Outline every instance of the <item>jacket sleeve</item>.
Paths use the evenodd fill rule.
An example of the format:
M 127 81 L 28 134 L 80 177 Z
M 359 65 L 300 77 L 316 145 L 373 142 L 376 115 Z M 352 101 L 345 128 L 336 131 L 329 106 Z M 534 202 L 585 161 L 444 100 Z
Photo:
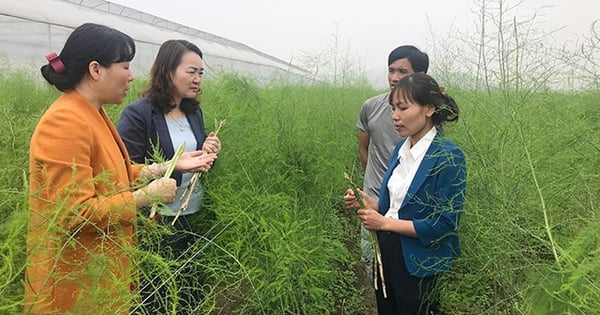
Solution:
M 466 186 L 466 167 L 464 153 L 455 146 L 453 149 L 443 152 L 440 162 L 430 174 L 432 177 L 430 182 L 423 185 L 427 189 L 426 196 L 420 194 L 421 200 L 430 211 L 426 217 L 422 219 L 417 219 L 413 221 L 414 226 L 419 239 L 422 245 L 427 247 L 434 246 L 441 240 L 449 236 L 457 236 L 457 228 L 463 208 Z

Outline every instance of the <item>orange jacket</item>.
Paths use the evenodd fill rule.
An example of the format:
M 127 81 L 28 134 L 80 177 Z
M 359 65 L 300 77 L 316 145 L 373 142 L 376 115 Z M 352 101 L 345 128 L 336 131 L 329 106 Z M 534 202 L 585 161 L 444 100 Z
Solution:
M 30 214 L 27 239 L 27 261 L 25 281 L 25 300 L 24 311 L 28 313 L 121 314 L 128 314 L 131 302 L 136 296 L 130 292 L 133 281 L 130 258 L 133 254 L 136 208 L 132 192 L 132 182 L 139 174 L 139 168 L 131 168 L 127 151 L 115 128 L 103 109 L 98 109 L 76 92 L 68 92 L 59 97 L 48 109 L 37 125 L 30 142 Z

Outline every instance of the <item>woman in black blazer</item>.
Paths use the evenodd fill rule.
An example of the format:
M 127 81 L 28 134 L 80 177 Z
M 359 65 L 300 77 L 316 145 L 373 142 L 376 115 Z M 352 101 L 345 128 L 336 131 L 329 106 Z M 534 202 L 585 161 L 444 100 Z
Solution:
M 207 161 L 204 173 L 209 170 L 221 148 L 220 139 L 212 132 L 207 135 L 198 98 L 204 70 L 201 50 L 194 44 L 184 40 L 169 40 L 162 44 L 152 68 L 149 86 L 144 93 L 144 97 L 126 107 L 121 114 L 117 127 L 133 162 L 145 163 L 154 158 L 157 153 L 166 159 L 170 159 L 181 144 L 185 145 L 185 151 L 203 151 L 199 158 Z M 183 202 L 182 197 L 193 175 L 189 173 L 174 172 L 172 176 L 177 182 L 177 193 L 173 202 L 158 208 L 159 223 L 173 229 L 172 233 L 164 233 L 161 241 L 151 245 L 150 249 L 167 259 L 187 259 L 196 253 L 190 253 L 188 249 L 196 242 L 198 233 L 193 227 L 193 219 L 201 209 L 203 192 L 201 183 L 197 184 L 186 209 L 177 216 Z M 185 269 L 176 273 L 175 278 L 176 288 L 170 288 L 178 291 L 178 304 L 175 308 L 178 313 L 185 314 L 194 307 L 201 298 L 199 287 L 197 271 Z M 142 302 L 146 304 L 146 312 L 152 314 L 166 314 L 175 300 L 168 297 L 164 279 L 151 280 L 154 275 L 147 275 L 151 278 L 142 285 Z

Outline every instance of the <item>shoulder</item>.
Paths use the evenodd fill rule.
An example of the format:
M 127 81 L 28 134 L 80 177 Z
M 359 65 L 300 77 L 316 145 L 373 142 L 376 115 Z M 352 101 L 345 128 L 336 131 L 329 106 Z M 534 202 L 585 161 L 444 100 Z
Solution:
M 389 91 L 388 93 L 384 93 L 376 96 L 374 96 L 368 99 L 363 103 L 363 107 L 372 107 L 384 105 L 389 105 Z
M 123 110 L 120 116 L 120 120 L 125 119 L 139 119 L 150 120 L 154 115 L 161 114 L 159 109 L 152 103 L 146 98 L 141 98 L 126 106 Z
M 443 146 L 446 150 L 454 152 L 459 153 L 462 155 L 464 155 L 464 154 L 461 148 L 455 143 L 446 137 L 444 137 L 446 136 L 442 137 L 443 141 Z
M 124 108 L 124 111 L 139 112 L 151 112 L 154 106 L 147 98 L 141 98 L 129 104 Z
M 90 124 L 91 117 L 96 116 L 97 114 L 97 108 L 93 107 L 89 102 L 83 100 L 83 98 L 73 93 L 64 93 L 52 103 L 43 116 L 47 119 L 54 119 L 56 124 L 63 124 L 71 126 L 76 125 L 82 125 L 86 126 Z
M 378 113 L 383 111 L 383 109 L 389 107 L 389 93 L 384 93 L 370 98 L 365 101 L 362 106 L 360 110 L 360 118 L 365 122 L 372 117 Z
M 434 151 L 440 152 L 442 156 L 449 160 L 453 161 L 456 163 L 463 163 L 465 159 L 464 153 L 460 147 L 455 143 L 446 137 L 439 131 L 431 145 L 434 147 Z
M 36 138 L 44 137 L 55 140 L 62 139 L 67 139 L 82 138 L 91 134 L 89 131 L 98 123 L 95 117 L 99 117 L 97 109 L 75 97 L 72 95 L 64 94 L 54 101 L 42 116 L 38 122 L 35 129 Z

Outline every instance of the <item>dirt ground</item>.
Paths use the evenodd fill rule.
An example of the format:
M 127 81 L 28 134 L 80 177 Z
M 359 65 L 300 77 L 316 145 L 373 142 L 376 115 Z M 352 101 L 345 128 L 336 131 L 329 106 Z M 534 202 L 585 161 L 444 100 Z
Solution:
M 365 298 L 366 310 L 365 315 L 377 315 L 377 308 L 375 296 L 375 294 L 372 289 L 371 291 L 369 291 Z M 369 284 L 365 284 L 365 286 L 367 285 Z

